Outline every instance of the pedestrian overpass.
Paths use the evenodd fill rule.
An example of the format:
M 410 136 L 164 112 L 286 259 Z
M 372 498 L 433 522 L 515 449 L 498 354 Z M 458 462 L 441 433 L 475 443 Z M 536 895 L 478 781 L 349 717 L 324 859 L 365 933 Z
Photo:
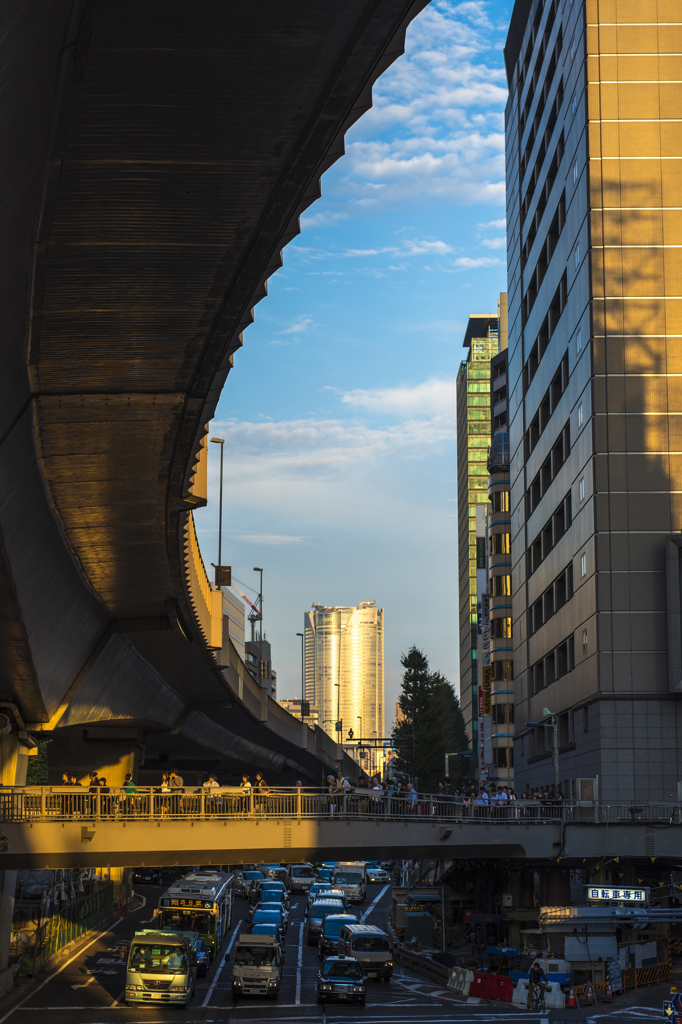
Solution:
M 639 806 L 576 803 L 545 807 L 532 801 L 506 809 L 463 808 L 427 795 L 411 810 L 403 799 L 355 793 L 337 797 L 316 790 L 294 789 L 245 797 L 237 788 L 172 794 L 141 788 L 131 799 L 120 788 L 103 795 L 55 787 L 34 787 L 0 792 L 0 830 L 7 846 L 0 854 L 0 868 L 58 868 L 65 867 L 261 863 L 364 858 L 516 861 L 517 865 L 558 862 L 564 867 L 595 863 L 611 858 L 634 859 L 655 858 L 659 865 L 678 860 L 682 842 L 682 804 Z

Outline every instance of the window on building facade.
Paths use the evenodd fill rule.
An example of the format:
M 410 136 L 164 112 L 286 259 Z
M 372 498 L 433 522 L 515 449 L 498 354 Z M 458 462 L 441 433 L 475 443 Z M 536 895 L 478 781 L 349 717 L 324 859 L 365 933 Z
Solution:
M 586 554 L 582 554 L 580 563 L 581 571 L 581 577 L 584 577 L 586 574 Z
M 579 484 L 579 501 L 582 502 L 585 497 L 585 482 L 584 477 L 581 477 Z

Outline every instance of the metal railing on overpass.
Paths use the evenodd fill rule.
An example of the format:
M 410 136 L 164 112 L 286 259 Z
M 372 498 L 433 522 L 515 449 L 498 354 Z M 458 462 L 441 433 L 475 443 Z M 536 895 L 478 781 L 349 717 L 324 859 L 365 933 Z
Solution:
M 116 787 L 93 791 L 79 787 L 7 787 L 0 790 L 0 822 L 42 822 L 116 820 L 180 820 L 189 821 L 250 818 L 283 819 L 327 819 L 331 817 L 403 821 L 410 819 L 466 824 L 530 825 L 540 822 L 646 824 L 682 824 L 682 803 L 665 802 L 639 805 L 598 801 L 514 801 L 506 806 L 468 805 L 438 794 L 423 794 L 416 800 L 372 790 L 337 793 L 315 788 L 281 788 L 260 792 L 245 792 L 239 787 L 186 787 L 176 791 L 164 791 L 155 787 L 136 787 L 134 791 Z

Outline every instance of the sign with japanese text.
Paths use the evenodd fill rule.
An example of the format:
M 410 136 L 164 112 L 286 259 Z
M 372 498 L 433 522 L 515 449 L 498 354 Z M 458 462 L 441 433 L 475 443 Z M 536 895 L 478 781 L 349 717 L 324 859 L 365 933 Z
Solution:
M 633 887 L 595 886 L 585 886 L 586 898 L 592 901 L 616 901 L 630 903 L 636 903 L 644 905 L 648 904 L 649 898 L 649 890 L 645 887 Z
M 166 907 L 188 908 L 199 909 L 214 909 L 214 902 L 199 899 L 183 898 L 164 898 L 161 902 L 161 906 Z
M 492 666 L 483 664 L 482 672 L 482 715 L 492 715 L 492 710 L 491 694 L 492 688 Z

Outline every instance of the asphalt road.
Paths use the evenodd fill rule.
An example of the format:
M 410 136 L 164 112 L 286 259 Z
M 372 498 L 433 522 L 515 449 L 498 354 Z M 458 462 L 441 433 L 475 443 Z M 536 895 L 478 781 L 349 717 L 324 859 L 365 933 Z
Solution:
M 303 923 L 305 896 L 293 897 L 286 941 L 286 963 L 278 1002 L 244 998 L 234 1007 L 231 994 L 231 964 L 223 962 L 224 953 L 246 917 L 247 901 L 238 899 L 228 936 L 206 979 L 198 979 L 195 995 L 188 1008 L 152 1007 L 127 1007 L 121 1003 L 126 972 L 118 951 L 127 946 L 135 930 L 148 925 L 163 886 L 136 886 L 136 892 L 146 898 L 146 906 L 120 920 L 111 930 L 98 937 L 52 975 L 21 1004 L 4 1015 L 0 1005 L 0 1024 L 166 1024 L 238 1024 L 242 1022 L 309 1022 L 313 1024 L 349 1024 L 353 1022 L 401 1024 L 442 1024 L 456 1020 L 460 1024 L 482 1024 L 483 1020 L 501 1024 L 512 1019 L 522 1024 L 539 1024 L 543 1021 L 589 1024 L 632 1024 L 637 1020 L 663 1020 L 661 1010 L 642 994 L 647 1005 L 620 1009 L 609 1006 L 599 1007 L 593 1012 L 568 1010 L 546 1013 L 541 1017 L 502 1003 L 471 1004 L 408 971 L 396 967 L 390 984 L 369 981 L 365 1008 L 332 1004 L 322 1008 L 316 1003 L 317 948 L 306 946 Z M 369 923 L 384 925 L 390 908 L 390 889 L 372 884 L 365 904 L 360 908 Z

